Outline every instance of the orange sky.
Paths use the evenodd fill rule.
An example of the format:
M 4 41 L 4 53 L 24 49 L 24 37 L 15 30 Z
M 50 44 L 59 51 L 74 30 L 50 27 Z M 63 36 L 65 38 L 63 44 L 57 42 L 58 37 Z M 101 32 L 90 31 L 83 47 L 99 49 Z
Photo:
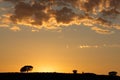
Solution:
M 106 0 L 108 1 L 100 0 L 73 0 L 53 0 L 43 1 L 39 2 L 39 0 L 4 0 L 0 0 L 0 21 L 1 19 L 0 26 L 0 64 L 0 72 L 19 72 L 20 68 L 25 65 L 33 65 L 33 72 L 72 72 L 73 69 L 77 69 L 79 73 L 84 72 L 91 72 L 99 74 L 106 74 L 110 71 L 117 71 L 119 74 L 120 68 L 119 70 L 120 65 L 119 62 L 120 58 L 120 36 L 119 38 L 120 32 L 120 9 L 119 4 L 120 4 L 119 0 Z

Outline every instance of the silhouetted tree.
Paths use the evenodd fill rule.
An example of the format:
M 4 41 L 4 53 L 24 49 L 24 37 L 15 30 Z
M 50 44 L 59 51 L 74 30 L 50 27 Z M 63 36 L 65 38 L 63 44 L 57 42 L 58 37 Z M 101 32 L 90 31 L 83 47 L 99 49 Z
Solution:
M 34 66 L 28 65 L 24 66 L 20 69 L 20 72 L 25 72 L 32 71 L 33 67 Z
M 108 73 L 110 76 L 116 76 L 117 74 L 117 72 L 116 71 L 112 71 Z
M 73 70 L 73 74 L 77 74 L 77 70 Z

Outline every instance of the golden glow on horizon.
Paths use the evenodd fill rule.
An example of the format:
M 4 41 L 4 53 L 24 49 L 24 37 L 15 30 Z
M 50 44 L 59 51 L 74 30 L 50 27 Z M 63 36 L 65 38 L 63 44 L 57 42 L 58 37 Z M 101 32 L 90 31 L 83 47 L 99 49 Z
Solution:
M 59 71 L 58 68 L 58 66 L 55 66 L 51 64 L 52 65 L 46 65 L 42 66 L 44 65 L 38 66 L 36 66 L 33 70 L 33 72 L 55 72 Z
M 42 68 L 38 69 L 38 71 L 43 72 L 55 72 L 56 70 L 52 67 L 40 67 Z

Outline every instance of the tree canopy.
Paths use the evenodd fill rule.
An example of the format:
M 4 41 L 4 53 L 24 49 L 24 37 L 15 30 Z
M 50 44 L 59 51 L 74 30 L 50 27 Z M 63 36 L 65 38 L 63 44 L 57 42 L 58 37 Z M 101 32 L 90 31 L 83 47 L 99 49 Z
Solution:
M 33 67 L 34 66 L 28 65 L 23 66 L 20 70 L 20 72 L 27 72 L 32 71 Z

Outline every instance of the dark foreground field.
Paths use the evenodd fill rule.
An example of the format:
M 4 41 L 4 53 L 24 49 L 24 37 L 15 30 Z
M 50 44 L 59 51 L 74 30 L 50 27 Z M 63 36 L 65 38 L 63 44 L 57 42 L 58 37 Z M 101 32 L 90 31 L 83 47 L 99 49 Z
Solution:
M 62 73 L 0 73 L 0 80 L 120 80 L 120 77 L 119 76 L 115 76 L 103 75 L 98 75 L 89 73 L 79 74 L 74 74 L 70 73 L 72 74 Z

